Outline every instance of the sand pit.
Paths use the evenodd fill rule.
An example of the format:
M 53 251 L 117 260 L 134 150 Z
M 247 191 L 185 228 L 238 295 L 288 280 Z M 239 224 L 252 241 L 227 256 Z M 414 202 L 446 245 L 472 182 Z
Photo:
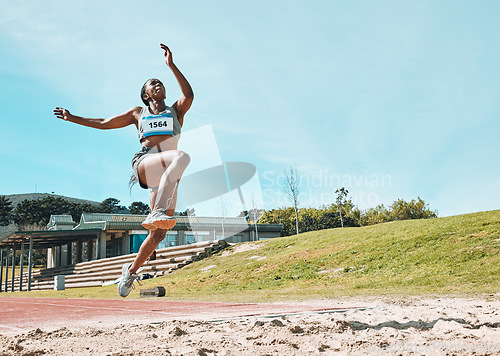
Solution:
M 206 318 L 168 319 L 159 322 L 121 323 L 114 325 L 71 326 L 70 320 L 67 326 L 54 329 L 39 327 L 26 332 L 7 331 L 0 334 L 0 355 L 346 355 L 384 354 L 405 355 L 500 355 L 500 294 L 482 298 L 354 298 L 338 300 L 307 302 L 319 307 L 334 304 L 338 306 L 365 305 L 371 309 L 345 311 L 324 314 L 310 312 L 279 316 L 230 317 L 224 320 L 215 322 Z

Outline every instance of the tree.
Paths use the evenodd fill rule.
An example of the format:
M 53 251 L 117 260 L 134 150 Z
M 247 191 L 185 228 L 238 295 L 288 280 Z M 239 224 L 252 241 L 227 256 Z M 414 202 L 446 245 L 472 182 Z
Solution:
M 412 200 L 409 202 L 404 201 L 403 199 L 399 199 L 393 202 L 391 206 L 387 207 L 381 204 L 374 208 L 371 208 L 364 211 L 361 216 L 361 221 L 362 225 L 370 225 L 392 221 L 415 219 L 422 219 L 437 218 L 437 211 L 430 210 L 427 204 L 418 196 L 417 200 Z
M 386 222 L 390 221 L 389 215 L 389 211 L 387 209 L 383 204 L 379 204 L 376 208 L 370 208 L 364 211 L 361 216 L 361 225 L 365 226 L 368 225 L 372 225 Z
M 12 202 L 9 199 L 4 196 L 0 196 L 0 226 L 6 226 L 13 222 L 14 217 L 13 210 Z
M 259 239 L 258 229 L 257 224 L 264 211 L 263 209 L 259 209 L 259 208 L 256 202 L 253 194 L 252 193 L 251 202 L 251 208 L 249 212 L 248 210 L 248 216 L 247 221 L 251 221 L 254 223 L 255 235 L 255 240 L 258 241 Z
M 340 212 L 326 211 L 321 216 L 318 222 L 318 228 L 319 230 L 326 229 L 330 229 L 334 228 L 341 227 L 340 218 Z
M 295 211 L 296 234 L 299 234 L 299 226 L 298 209 L 299 199 L 298 174 L 296 168 L 291 167 L 289 171 L 285 171 L 285 175 L 286 183 L 283 189 L 284 192 L 287 196 L 293 205 L 294 213 Z
M 287 208 L 274 209 L 265 212 L 259 220 L 259 223 L 264 224 L 283 224 L 283 236 L 288 236 L 292 235 L 296 233 L 295 220 L 295 215 L 294 210 L 291 206 Z
M 73 221 L 77 222 L 80 220 L 82 213 L 88 213 L 97 212 L 98 208 L 94 205 L 87 203 L 69 203 L 69 209 L 68 213 L 72 216 L 73 220 Z
M 344 225 L 342 215 L 342 208 L 347 198 L 348 190 L 343 187 L 341 189 L 337 189 L 335 192 L 337 195 L 336 202 L 338 206 L 339 210 L 341 226 L 343 229 Z
M 122 210 L 122 209 L 119 205 L 119 200 L 115 198 L 106 198 L 99 206 L 99 212 L 104 213 L 115 213 L 120 210 Z
M 14 210 L 14 222 L 19 226 L 24 226 L 28 225 L 37 226 L 43 226 L 48 223 L 51 215 L 69 214 L 72 208 L 72 204 L 60 197 L 47 196 L 47 197 L 37 200 L 28 200 L 26 199 L 19 203 Z
M 131 214 L 144 215 L 146 215 L 150 213 L 150 206 L 142 202 L 136 201 L 137 202 L 133 202 L 128 208 Z
M 221 222 L 222 226 L 222 238 L 225 239 L 225 230 L 224 223 L 231 207 L 231 205 L 222 195 L 218 197 L 219 207 L 219 211 L 220 215 L 222 218 Z
M 299 212 L 299 222 L 300 232 L 303 232 L 314 231 L 318 230 L 318 210 L 313 208 L 308 208 L 310 209 L 301 209 Z
M 353 227 L 370 225 L 397 220 L 416 219 L 424 219 L 437 217 L 437 212 L 431 211 L 421 198 L 407 202 L 401 199 L 397 200 L 388 208 L 381 204 L 374 208 L 368 209 L 362 212 L 357 208 L 351 199 L 344 198 L 339 204 L 333 203 L 320 209 L 312 208 L 298 210 L 299 231 L 303 232 L 342 227 Z M 296 230 L 294 218 L 295 213 L 293 207 L 265 211 L 259 221 L 262 224 L 283 224 L 283 236 L 289 236 L 295 234 Z
M 48 223 L 51 215 L 71 215 L 75 222 L 79 221 L 82 213 L 86 212 L 90 213 L 94 212 L 115 213 L 119 213 L 128 212 L 127 208 L 123 206 L 119 206 L 119 200 L 114 198 L 109 198 L 105 200 L 97 206 L 89 203 L 76 203 L 70 202 L 61 197 L 47 196 L 45 198 L 36 200 L 30 200 L 26 199 L 19 203 L 13 210 L 13 221 L 20 227 L 34 229 L 43 229 Z
M 412 200 L 409 202 L 404 201 L 403 199 L 399 199 L 396 201 L 394 201 L 390 208 L 389 214 L 390 220 L 398 220 L 421 219 L 433 218 L 437 217 L 437 212 L 430 210 L 425 202 L 418 196 L 417 200 Z

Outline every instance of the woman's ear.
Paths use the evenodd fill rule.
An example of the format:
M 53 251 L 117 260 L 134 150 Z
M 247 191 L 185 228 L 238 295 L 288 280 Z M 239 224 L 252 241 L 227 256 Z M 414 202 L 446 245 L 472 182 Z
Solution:
M 146 93 L 144 93 L 143 98 L 144 101 L 148 101 L 149 99 L 149 95 Z

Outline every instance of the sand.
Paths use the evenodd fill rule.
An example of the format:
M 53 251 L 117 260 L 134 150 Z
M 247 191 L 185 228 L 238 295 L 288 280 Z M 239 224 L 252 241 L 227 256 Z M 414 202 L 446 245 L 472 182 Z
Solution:
M 421 297 L 403 298 L 377 297 L 310 301 L 306 304 L 348 306 L 367 306 L 365 310 L 349 310 L 327 314 L 311 313 L 277 316 L 235 318 L 221 321 L 211 321 L 204 319 L 167 320 L 155 323 L 123 324 L 108 326 L 91 325 L 59 328 L 52 331 L 42 325 L 36 329 L 20 333 L 4 333 L 0 335 L 0 355 L 369 355 L 500 355 L 500 294 L 477 298 L 427 298 Z

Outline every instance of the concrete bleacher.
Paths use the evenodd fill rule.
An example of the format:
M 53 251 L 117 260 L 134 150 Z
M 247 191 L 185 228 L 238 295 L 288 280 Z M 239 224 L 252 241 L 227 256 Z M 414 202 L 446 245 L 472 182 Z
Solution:
M 102 286 L 104 283 L 113 281 L 120 277 L 123 264 L 134 260 L 137 254 L 129 254 L 120 256 L 84 262 L 73 265 L 40 270 L 32 272 L 31 290 L 47 290 L 54 289 L 54 277 L 58 275 L 65 275 L 65 288 L 73 288 Z M 215 241 L 207 241 L 186 245 L 182 245 L 160 249 L 156 249 L 156 259 L 147 261 L 143 266 L 139 274 L 148 274 L 154 277 L 165 275 L 194 261 L 204 258 L 209 254 L 220 250 L 228 246 L 225 240 L 217 240 Z M 28 272 L 23 272 L 23 291 L 27 290 Z M 14 291 L 19 291 L 19 275 L 14 278 Z M 12 283 L 10 278 L 7 283 L 8 291 L 12 291 Z M 1 291 L 6 291 L 3 287 Z

